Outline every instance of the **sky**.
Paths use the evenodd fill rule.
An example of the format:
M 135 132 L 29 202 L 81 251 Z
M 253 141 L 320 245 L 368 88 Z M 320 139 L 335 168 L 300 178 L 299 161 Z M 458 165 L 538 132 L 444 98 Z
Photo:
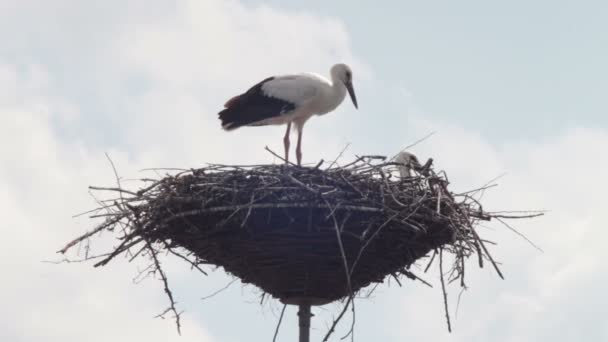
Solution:
M 549 210 L 543 218 L 514 222 L 515 226 L 543 249 L 541 253 L 498 223 L 480 227 L 481 235 L 499 243 L 491 249 L 506 277 L 502 281 L 489 268 L 468 267 L 469 285 L 456 310 L 459 287 L 450 288 L 450 307 L 455 331 L 446 332 L 441 291 L 410 282 L 382 284 L 371 299 L 357 301 L 356 341 L 537 341 L 608 340 L 607 266 L 605 200 L 608 160 L 602 151 L 608 149 L 608 66 L 608 4 L 598 1 L 458 1 L 414 1 L 358 2 L 350 1 L 154 0 L 87 2 L 72 0 L 0 0 L 0 185 L 2 277 L 0 283 L 0 341 L 218 341 L 271 340 L 281 307 L 276 301 L 259 305 L 259 290 L 236 282 L 215 298 L 200 300 L 231 282 L 221 269 L 211 269 L 208 278 L 169 258 L 164 261 L 182 314 L 182 336 L 178 337 L 173 320 L 153 318 L 167 306 L 161 283 L 154 279 L 133 282 L 142 264 L 119 260 L 99 270 L 86 263 L 55 264 L 58 248 L 96 223 L 86 217 L 72 217 L 96 206 L 87 189 L 89 185 L 114 185 L 114 175 L 105 154 L 111 157 L 125 183 L 134 178 L 163 176 L 140 170 L 156 167 L 199 167 L 208 163 L 278 163 L 263 147 L 282 148 L 283 127 L 257 127 L 226 133 L 220 129 L 217 113 L 227 99 L 269 75 L 306 71 L 327 74 L 332 63 L 345 62 L 352 66 L 360 110 L 346 102 L 332 114 L 310 120 L 304 132 L 304 163 L 333 159 L 349 143 L 343 160 L 362 154 L 392 154 L 432 131 L 436 134 L 411 149 L 421 159 L 434 158 L 436 168 L 447 171 L 454 192 L 475 188 L 500 175 L 499 186 L 486 193 L 482 201 L 488 210 Z M 320 340 L 340 306 L 314 308 L 312 340 Z M 296 308 L 288 308 L 278 341 L 295 340 Z M 350 328 L 348 316 L 334 337 L 336 341 Z M 437 285 L 437 269 L 423 275 Z M 111 236 L 103 236 L 98 247 L 111 246 Z

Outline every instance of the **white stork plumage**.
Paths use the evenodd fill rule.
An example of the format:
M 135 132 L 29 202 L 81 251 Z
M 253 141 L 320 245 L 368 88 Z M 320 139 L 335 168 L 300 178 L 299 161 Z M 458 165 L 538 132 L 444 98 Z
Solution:
M 348 92 L 355 107 L 358 108 L 357 101 L 352 81 L 352 72 L 349 66 L 341 63 L 333 66 L 330 71 L 331 81 L 317 74 L 309 73 L 269 77 L 250 88 L 247 92 L 232 98 L 224 105 L 225 109 L 219 112 L 222 128 L 228 131 L 244 126 L 278 125 L 287 124 L 287 129 L 283 139 L 285 152 L 285 160 L 289 161 L 289 134 L 293 122 L 298 134 L 296 151 L 297 163 L 301 165 L 302 154 L 301 149 L 303 127 L 307 120 L 314 115 L 321 115 L 331 112 L 341 104 Z
M 409 152 L 403 151 L 399 153 L 394 157 L 395 163 L 399 163 L 398 168 L 401 178 L 407 178 L 412 176 L 411 170 L 414 169 L 420 168 L 421 166 L 416 156 Z

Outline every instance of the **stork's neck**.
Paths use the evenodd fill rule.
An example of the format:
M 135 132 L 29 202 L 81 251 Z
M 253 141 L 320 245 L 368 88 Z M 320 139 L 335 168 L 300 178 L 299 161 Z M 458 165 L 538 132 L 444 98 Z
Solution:
M 336 75 L 332 75 L 332 81 L 331 92 L 332 98 L 335 102 L 336 108 L 343 101 L 346 95 L 347 90 L 342 80 L 339 79 Z

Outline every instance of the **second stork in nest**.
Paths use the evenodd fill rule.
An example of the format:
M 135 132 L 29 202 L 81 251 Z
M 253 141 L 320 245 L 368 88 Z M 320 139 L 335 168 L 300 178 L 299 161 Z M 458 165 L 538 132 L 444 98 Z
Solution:
M 358 108 L 357 101 L 353 85 L 353 78 L 351 68 L 345 64 L 340 63 L 333 66 L 330 71 L 331 81 L 317 74 L 309 73 L 269 77 L 250 88 L 247 92 L 236 96 L 227 101 L 219 115 L 223 129 L 230 131 L 243 126 L 287 125 L 287 129 L 283 140 L 285 153 L 285 160 L 289 161 L 289 149 L 290 145 L 289 134 L 293 122 L 298 134 L 296 153 L 297 163 L 301 166 L 302 153 L 301 148 L 303 127 L 307 120 L 314 115 L 322 115 L 331 112 L 341 104 L 348 92 L 355 107 Z

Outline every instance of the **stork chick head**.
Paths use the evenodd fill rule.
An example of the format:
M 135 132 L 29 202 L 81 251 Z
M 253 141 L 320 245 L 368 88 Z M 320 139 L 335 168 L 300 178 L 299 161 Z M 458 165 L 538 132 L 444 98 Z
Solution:
M 413 168 L 415 169 L 421 166 L 417 158 L 414 154 L 407 152 L 403 151 L 396 155 L 394 159 L 396 163 L 401 164 L 398 168 L 399 169 L 401 178 L 412 177 L 411 170 Z

